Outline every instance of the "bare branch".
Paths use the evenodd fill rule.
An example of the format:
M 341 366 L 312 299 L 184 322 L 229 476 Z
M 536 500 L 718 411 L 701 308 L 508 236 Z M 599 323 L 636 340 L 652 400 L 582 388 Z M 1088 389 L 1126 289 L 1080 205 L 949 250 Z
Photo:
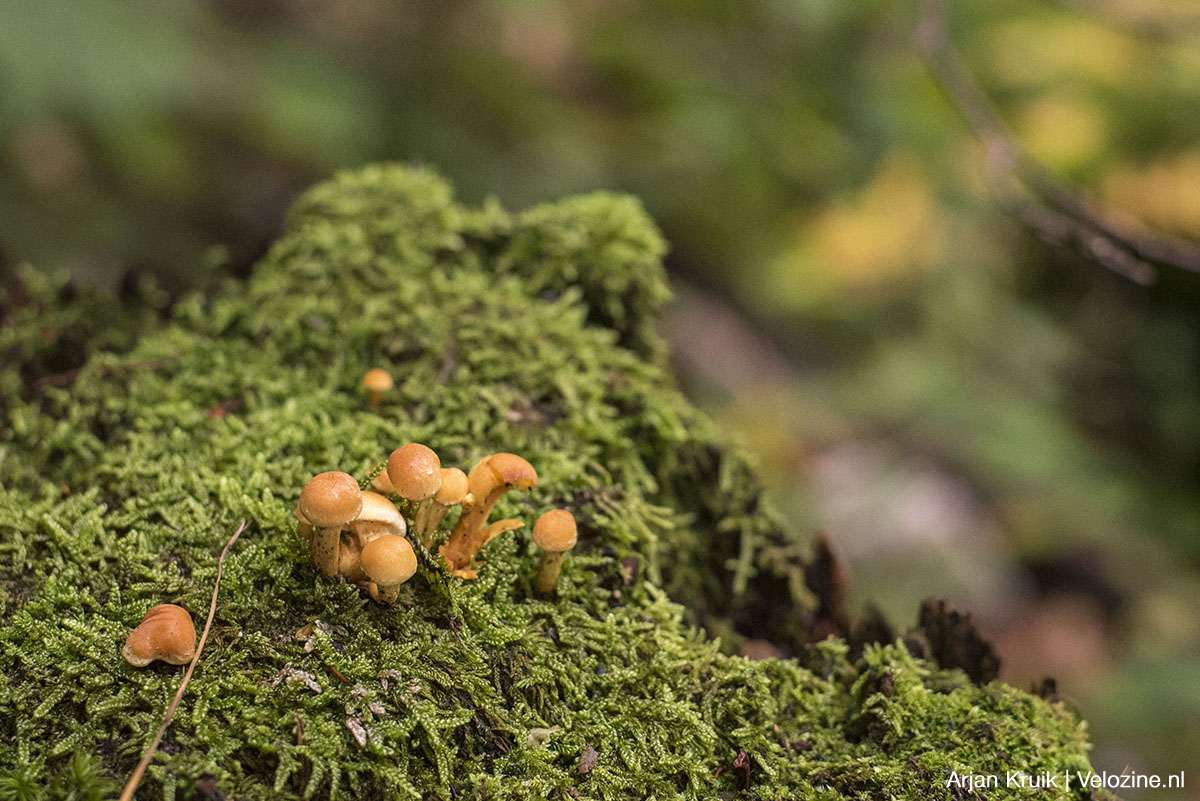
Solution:
M 951 46 L 948 30 L 948 10 L 945 0 L 921 0 L 916 39 L 927 68 L 985 148 L 987 174 L 990 187 L 1001 205 L 1046 242 L 1071 248 L 1108 269 L 1140 284 L 1153 284 L 1161 266 L 1200 274 L 1200 245 L 1150 229 L 1127 214 L 1119 214 L 1081 189 L 1052 174 L 1047 168 L 1022 153 L 1018 143 Z

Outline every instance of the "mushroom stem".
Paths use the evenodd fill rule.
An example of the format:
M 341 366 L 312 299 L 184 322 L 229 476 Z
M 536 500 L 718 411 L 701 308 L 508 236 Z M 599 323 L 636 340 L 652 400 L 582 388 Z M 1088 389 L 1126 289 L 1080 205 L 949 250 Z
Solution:
M 343 536 L 340 544 L 339 567 L 338 573 L 349 583 L 355 583 L 366 579 L 361 564 L 361 544 L 357 537 L 349 537 Z
M 535 588 L 539 593 L 546 594 L 556 591 L 563 561 L 563 552 L 543 551 L 540 568 L 534 579 Z
M 378 603 L 391 604 L 397 600 L 402 584 L 397 584 L 386 586 L 382 586 L 374 582 L 369 582 L 367 588 L 369 596 Z
M 521 457 L 508 453 L 497 453 L 483 459 L 474 466 L 468 475 L 469 490 L 472 502 L 464 504 L 463 510 L 446 544 L 439 549 L 452 573 L 469 570 L 476 553 L 488 540 L 504 529 L 495 530 L 485 529 L 485 523 L 497 501 L 512 488 L 527 492 L 537 485 L 537 474 L 531 465 Z
M 475 555 L 491 536 L 486 536 L 484 524 L 498 499 L 509 489 L 503 486 L 493 491 L 482 503 L 465 506 L 461 515 L 455 526 L 447 543 L 439 550 L 450 563 L 452 568 L 464 568 L 470 565 Z
M 312 552 L 315 565 L 322 574 L 328 576 L 335 576 L 339 571 L 341 536 L 341 525 L 328 527 L 313 526 L 312 545 Z
M 337 471 L 330 471 L 313 477 L 302 490 L 298 504 L 299 513 L 312 525 L 311 543 L 313 560 L 319 571 L 326 576 L 333 576 L 338 573 L 340 557 L 341 533 L 342 527 L 357 517 L 362 508 L 362 493 L 356 480 L 348 474 Z
M 432 547 L 432 536 L 442 522 L 450 507 L 470 503 L 473 498 L 469 491 L 469 478 L 459 468 L 442 468 L 440 472 L 440 483 L 436 492 L 421 504 L 416 515 L 415 525 L 424 545 L 428 549 Z
M 535 588 L 539 593 L 548 594 L 556 590 L 564 553 L 574 547 L 577 541 L 577 526 L 572 513 L 562 509 L 557 509 L 546 512 L 534 524 L 533 543 L 543 551 L 540 568 L 534 580 Z
M 436 529 L 449 509 L 449 505 L 438 503 L 435 498 L 430 498 L 420 504 L 414 520 L 416 532 L 421 537 L 421 541 L 425 548 L 430 549 L 432 542 L 432 534 Z

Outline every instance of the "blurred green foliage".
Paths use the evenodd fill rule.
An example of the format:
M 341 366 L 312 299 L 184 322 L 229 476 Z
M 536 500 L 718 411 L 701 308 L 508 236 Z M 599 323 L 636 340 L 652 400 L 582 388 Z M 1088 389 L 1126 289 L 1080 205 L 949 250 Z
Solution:
M 283 210 L 298 190 L 334 169 L 380 159 L 427 160 L 447 175 L 469 203 L 493 194 L 514 207 L 597 187 L 635 192 L 662 226 L 672 247 L 668 263 L 678 284 L 715 296 L 751 329 L 758 349 L 704 352 L 709 370 L 680 367 L 695 393 L 756 448 L 784 509 L 801 529 L 830 525 L 828 491 L 816 486 L 827 456 L 849 442 L 897 454 L 893 472 L 912 475 L 912 463 L 961 483 L 1001 534 L 988 553 L 1007 554 L 1018 597 L 1104 592 L 1106 659 L 1087 677 L 1062 676 L 1065 687 L 1121 758 L 1165 772 L 1200 750 L 1194 684 L 1200 641 L 1193 611 L 1200 595 L 1200 280 L 1165 271 L 1154 288 L 1136 287 L 1073 254 L 1045 246 L 997 210 L 984 189 L 983 154 L 915 53 L 916 6 L 879 0 L 782 2 L 438 2 L 321 4 L 294 0 L 48 3 L 4 0 L 0 4 L 0 262 L 30 262 L 109 286 L 150 272 L 172 292 L 248 268 L 277 231 Z M 1049 0 L 1002 0 L 953 8 L 953 41 L 1024 149 L 1050 167 L 1142 221 L 1196 239 L 1200 228 L 1200 37 L 1152 40 Z M 888 581 L 887 542 L 858 564 L 858 596 L 882 598 L 897 617 L 910 615 L 915 597 Z M 1149 19 L 1188 10 L 1183 0 L 1121 5 L 1115 0 L 1076 0 L 1075 6 L 1132 8 Z M 781 354 L 788 367 L 780 376 L 751 365 L 762 352 Z M 927 592 L 953 594 L 957 587 L 931 568 Z M 1045 564 L 1066 565 L 1057 583 L 1037 577 Z M 674 350 L 686 356 L 689 329 L 675 335 Z M 1082 579 L 1080 553 L 1097 563 Z

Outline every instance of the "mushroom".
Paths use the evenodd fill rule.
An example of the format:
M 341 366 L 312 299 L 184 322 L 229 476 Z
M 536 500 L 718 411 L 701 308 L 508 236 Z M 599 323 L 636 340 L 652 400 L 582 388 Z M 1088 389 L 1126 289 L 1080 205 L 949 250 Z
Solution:
M 535 587 L 539 593 L 548 594 L 556 590 L 564 553 L 574 547 L 577 541 L 577 529 L 576 522 L 572 514 L 566 510 L 556 509 L 542 514 L 535 523 L 533 531 L 533 542 L 543 551 L 540 568 L 534 580 Z
M 149 609 L 143 620 L 129 635 L 122 650 L 123 658 L 133 667 L 145 667 L 157 659 L 176 665 L 185 664 L 193 658 L 196 648 L 196 632 L 190 614 L 180 606 L 169 604 L 160 604 Z
M 313 525 L 312 550 L 314 563 L 324 575 L 332 576 L 337 574 L 339 568 L 341 528 L 356 518 L 362 507 L 362 493 L 355 479 L 345 472 L 331 471 L 314 476 L 304 487 L 299 498 L 298 511 Z
M 432 543 L 432 534 L 442 522 L 450 507 L 470 502 L 469 484 L 467 475 L 457 468 L 441 468 L 441 486 L 427 505 L 423 505 L 419 510 L 416 519 L 416 530 L 421 536 L 423 545 L 428 549 Z
M 416 572 L 417 562 L 415 554 L 406 538 L 394 535 L 384 535 L 373 539 L 364 546 L 361 553 L 361 562 L 363 570 L 369 579 L 367 589 L 372 598 L 381 603 L 391 604 L 397 599 L 400 585 L 407 581 Z
M 386 469 L 384 469 L 372 478 L 370 484 L 372 490 L 378 493 L 386 495 L 389 494 L 395 494 L 395 490 L 391 482 Z
M 393 378 L 387 371 L 380 368 L 374 368 L 365 373 L 362 383 L 368 394 L 368 403 L 371 411 L 378 411 L 380 403 L 381 394 L 391 389 L 394 385 Z
M 441 467 L 439 458 L 433 450 L 420 443 L 411 443 L 391 452 L 387 462 L 387 474 L 390 482 L 397 494 L 410 501 L 423 501 L 433 496 L 441 485 Z
M 484 525 L 495 504 L 508 490 L 516 489 L 527 492 L 537 485 L 537 473 L 527 460 L 512 453 L 497 453 L 484 458 L 471 469 L 468 475 L 468 487 L 472 499 L 464 507 L 447 543 L 439 549 L 453 574 L 473 578 L 475 572 L 470 569 L 475 555 L 488 540 L 500 533 L 521 526 L 520 520 L 499 521 L 490 525 Z
M 343 527 L 339 565 L 339 573 L 349 582 L 354 583 L 365 579 L 360 560 L 362 548 L 376 538 L 387 535 L 404 536 L 406 532 L 406 523 L 395 505 L 380 494 L 365 490 L 362 494 L 362 507 L 357 517 Z

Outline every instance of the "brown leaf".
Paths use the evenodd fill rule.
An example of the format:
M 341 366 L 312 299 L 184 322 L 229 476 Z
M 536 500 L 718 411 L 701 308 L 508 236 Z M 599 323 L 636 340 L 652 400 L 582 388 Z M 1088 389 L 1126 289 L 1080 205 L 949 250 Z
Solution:
M 578 767 L 578 773 L 582 775 L 586 775 L 594 768 L 598 761 L 598 752 L 592 746 L 588 745 L 584 750 L 581 756 Z

